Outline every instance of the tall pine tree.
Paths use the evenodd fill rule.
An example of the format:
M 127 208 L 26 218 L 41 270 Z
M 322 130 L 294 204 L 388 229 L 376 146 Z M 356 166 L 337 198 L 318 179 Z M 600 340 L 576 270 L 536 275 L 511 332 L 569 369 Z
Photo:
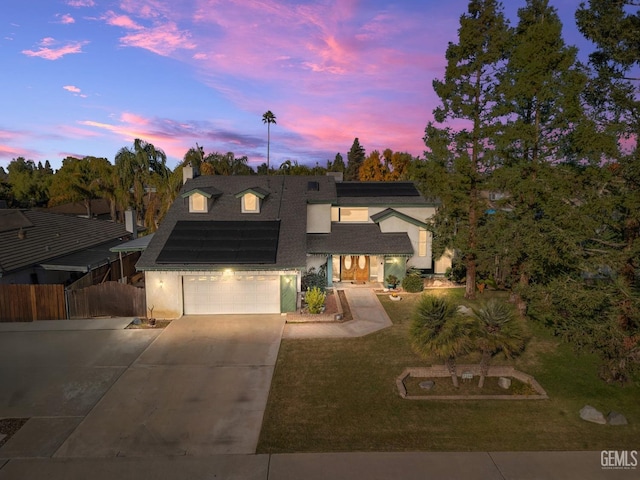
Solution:
M 471 0 L 468 5 L 468 12 L 460 17 L 459 44 L 450 43 L 446 52 L 447 65 L 444 80 L 434 80 L 433 87 L 443 104 L 434 110 L 435 121 L 427 125 L 424 138 L 427 149 L 425 155 L 428 165 L 426 169 L 428 190 L 442 199 L 443 205 L 435 219 L 434 228 L 437 240 L 461 252 L 466 269 L 466 298 L 475 298 L 478 245 L 478 230 L 484 208 L 480 193 L 485 176 L 493 168 L 495 158 L 492 145 L 497 126 L 496 105 L 496 90 L 499 78 L 498 73 L 504 65 L 506 48 L 509 38 L 509 30 L 500 3 L 494 0 Z

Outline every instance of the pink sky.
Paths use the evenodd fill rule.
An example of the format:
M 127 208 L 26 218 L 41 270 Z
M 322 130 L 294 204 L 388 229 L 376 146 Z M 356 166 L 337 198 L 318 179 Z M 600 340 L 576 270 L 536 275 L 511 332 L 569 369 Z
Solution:
M 10 0 L 0 7 L 3 19 L 0 46 L 4 69 L 4 87 L 0 92 L 0 102 L 6 109 L 0 124 L 0 167 L 19 156 L 59 166 L 64 157 L 94 155 L 113 160 L 117 151 L 139 137 L 166 151 L 172 168 L 196 142 L 208 152 L 233 152 L 238 156 L 247 155 L 254 166 L 266 161 L 266 127 L 260 119 L 267 109 L 275 113 L 278 124 L 271 127 L 271 161 L 276 166 L 288 159 L 308 164 L 323 163 L 340 153 L 345 157 L 356 136 L 367 151 L 389 149 L 423 155 L 422 135 L 438 101 L 431 87 L 432 80 L 443 76 L 447 41 L 456 41 L 460 15 L 466 11 L 468 1 L 407 0 L 402 2 L 341 0 L 309 2 L 258 0 L 50 0 L 33 10 L 24 2 Z M 573 24 L 575 1 L 553 0 L 565 23 L 567 43 L 581 42 Z M 511 19 L 522 2 L 509 2 L 507 13 Z

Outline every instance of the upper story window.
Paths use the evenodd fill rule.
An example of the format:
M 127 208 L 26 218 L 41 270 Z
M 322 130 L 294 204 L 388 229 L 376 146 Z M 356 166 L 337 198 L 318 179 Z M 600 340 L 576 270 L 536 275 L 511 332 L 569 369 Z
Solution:
M 188 199 L 188 207 L 190 213 L 207 213 L 211 207 L 216 198 L 220 196 L 222 193 L 211 187 L 198 187 L 183 193 L 182 198 Z
M 427 255 L 427 238 L 428 240 L 427 230 L 424 228 L 420 228 L 419 230 L 418 245 L 418 256 L 421 257 L 426 257 Z
M 243 195 L 242 200 L 242 213 L 259 213 L 260 209 L 260 201 L 258 196 L 250 192 L 248 192 Z
M 369 212 L 368 207 L 340 207 L 338 211 L 337 220 L 335 220 L 336 216 L 332 210 L 332 220 L 337 221 L 341 223 L 365 223 L 369 221 Z
M 203 195 L 199 193 L 195 193 L 189 196 L 189 211 L 193 213 L 207 213 L 207 198 Z

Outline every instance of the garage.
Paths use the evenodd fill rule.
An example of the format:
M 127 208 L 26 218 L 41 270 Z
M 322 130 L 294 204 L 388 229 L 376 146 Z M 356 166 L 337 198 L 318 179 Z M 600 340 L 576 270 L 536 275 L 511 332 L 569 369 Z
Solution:
M 226 275 L 195 275 L 183 276 L 184 315 L 199 314 L 240 314 L 263 313 L 280 313 L 280 275 Z

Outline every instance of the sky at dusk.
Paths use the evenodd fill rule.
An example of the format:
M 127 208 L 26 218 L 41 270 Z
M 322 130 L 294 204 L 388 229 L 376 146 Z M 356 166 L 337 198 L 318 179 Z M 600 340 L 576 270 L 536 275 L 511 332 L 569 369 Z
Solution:
M 271 126 L 271 164 L 276 166 L 288 159 L 311 165 L 324 165 L 339 152 L 345 157 L 356 136 L 366 151 L 389 149 L 423 155 L 423 131 L 438 103 L 431 81 L 444 75 L 446 44 L 456 42 L 460 15 L 467 11 L 468 0 L 321 0 L 311 1 L 255 0 L 1 0 L 0 11 L 0 166 L 5 167 L 16 157 L 51 163 L 55 170 L 66 156 L 98 156 L 112 161 L 121 147 L 132 147 L 134 138 L 140 138 L 165 151 L 172 169 L 196 143 L 209 152 L 245 154 L 254 168 L 266 161 L 267 131 L 261 115 L 269 109 L 276 115 L 277 124 Z M 565 42 L 580 47 L 580 57 L 585 59 L 590 49 L 575 28 L 574 15 L 578 0 L 550 0 L 563 21 Z M 505 15 L 515 24 L 517 8 L 524 6 L 524 0 L 505 0 Z

